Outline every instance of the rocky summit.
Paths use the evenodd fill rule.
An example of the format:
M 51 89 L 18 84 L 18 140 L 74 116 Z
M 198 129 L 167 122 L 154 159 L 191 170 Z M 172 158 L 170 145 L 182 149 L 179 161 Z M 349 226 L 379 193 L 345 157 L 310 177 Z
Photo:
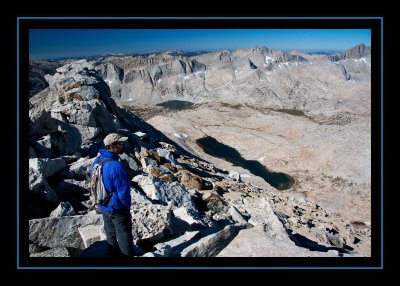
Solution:
M 102 223 L 102 216 L 92 209 L 88 189 L 89 170 L 105 136 L 114 131 L 128 137 L 121 159 L 131 179 L 133 236 L 137 254 L 144 257 L 338 257 L 371 256 L 370 165 L 370 58 L 365 58 L 366 49 L 359 49 L 342 57 L 329 58 L 325 56 L 276 52 L 264 47 L 208 53 L 188 57 L 166 54 L 131 57 L 106 57 L 91 61 L 71 61 L 45 76 L 48 86 L 29 98 L 29 182 L 28 201 L 30 257 L 108 257 Z M 156 104 L 183 99 L 192 103 L 188 109 L 172 110 Z M 212 153 L 208 148 L 215 146 L 228 154 L 225 158 Z M 268 178 L 286 178 L 284 186 Z M 268 171 L 265 176 L 259 170 Z

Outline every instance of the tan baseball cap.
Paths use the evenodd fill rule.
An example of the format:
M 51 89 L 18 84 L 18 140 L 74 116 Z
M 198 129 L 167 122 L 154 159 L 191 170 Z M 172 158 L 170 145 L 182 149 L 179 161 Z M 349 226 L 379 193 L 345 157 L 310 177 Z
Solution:
M 116 133 L 110 133 L 105 137 L 103 141 L 105 146 L 107 146 L 116 142 L 120 142 L 125 141 L 129 138 L 127 137 L 123 137 L 120 135 Z

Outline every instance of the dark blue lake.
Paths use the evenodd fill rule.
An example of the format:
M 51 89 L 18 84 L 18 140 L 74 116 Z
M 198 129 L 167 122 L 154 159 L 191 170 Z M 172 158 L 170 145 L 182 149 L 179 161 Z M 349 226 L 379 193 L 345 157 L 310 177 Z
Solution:
M 247 160 L 243 158 L 237 150 L 227 145 L 223 144 L 219 142 L 213 137 L 208 136 L 196 140 L 197 145 L 201 147 L 205 153 L 215 157 L 221 158 L 231 163 L 235 166 L 239 166 L 244 168 L 250 171 L 254 175 L 258 176 L 262 178 L 272 186 L 279 190 L 285 190 L 290 188 L 295 182 L 294 178 L 289 175 L 282 173 L 271 172 L 264 166 L 258 161 L 254 160 Z
M 155 105 L 160 106 L 161 106 L 166 108 L 176 110 L 180 110 L 190 108 L 193 104 L 192 102 L 186 101 L 175 100 L 171 100 L 169 101 L 163 102 Z

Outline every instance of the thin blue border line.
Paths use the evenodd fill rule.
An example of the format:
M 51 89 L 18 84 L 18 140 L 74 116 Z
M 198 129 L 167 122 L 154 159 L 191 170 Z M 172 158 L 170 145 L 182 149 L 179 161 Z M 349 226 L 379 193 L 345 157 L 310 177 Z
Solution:
M 16 99 L 17 113 L 16 111 L 17 119 L 16 118 L 17 126 L 17 135 L 16 140 L 17 138 L 16 146 L 17 150 L 16 151 L 17 158 L 16 169 L 17 167 L 16 173 L 17 185 L 16 183 L 17 189 L 16 196 L 17 202 L 17 206 L 16 210 L 17 212 L 16 216 L 17 220 L 17 244 L 16 248 L 17 252 L 17 266 L 19 266 L 19 188 L 19 155 L 19 20 L 17 17 L 17 59 L 16 78 L 17 90 L 16 88 L 17 94 Z
M 223 20 L 228 19 L 248 19 L 246 20 L 255 19 L 316 19 L 314 20 L 321 19 L 355 19 L 353 20 L 362 19 L 382 19 L 382 17 L 20 17 L 17 19 L 47 19 L 51 20 L 58 19 L 62 20 L 65 19 L 77 19 L 75 20 L 84 19 L 91 19 L 89 20 L 98 19 L 125 19 L 152 20 L 156 19 L 171 20 L 178 20 L 180 19 L 185 20 L 192 19 L 196 20 L 207 19 L 214 19 L 218 20 L 219 19 Z
M 384 92 L 383 81 L 384 78 L 383 73 L 384 72 L 383 67 L 383 61 L 384 57 L 383 52 L 383 16 L 381 19 L 381 265 L 383 269 L 384 259 L 384 245 L 383 241 L 384 237 L 383 230 L 384 219 L 383 202 L 384 197 L 383 193 L 384 187 L 383 176 L 384 172 L 383 167 L 384 169 L 383 159 L 384 161 L 383 140 L 384 123 L 383 110 L 383 106 L 384 102 L 383 97 Z
M 383 114 L 383 43 L 383 17 L 17 17 L 17 73 L 16 77 L 17 81 L 17 133 L 17 140 L 16 144 L 17 148 L 17 173 L 17 209 L 17 248 L 17 269 L 49 269 L 48 267 L 21 267 L 19 264 L 19 20 L 22 19 L 150 19 L 218 19 L 380 19 L 381 21 L 381 267 L 298 267 L 52 267 L 51 269 L 135 269 L 383 269 L 383 249 L 384 251 L 383 240 L 383 189 L 384 185 L 383 180 L 383 121 L 384 123 Z

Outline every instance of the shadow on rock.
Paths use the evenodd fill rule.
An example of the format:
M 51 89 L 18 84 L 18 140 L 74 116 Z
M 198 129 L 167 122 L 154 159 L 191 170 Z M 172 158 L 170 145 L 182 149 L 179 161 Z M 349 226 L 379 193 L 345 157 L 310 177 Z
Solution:
M 349 252 L 354 249 L 350 247 L 346 245 L 345 244 L 343 248 L 335 247 L 329 247 L 322 245 L 321 245 L 314 241 L 309 239 L 306 237 L 297 233 L 295 234 L 290 233 L 292 232 L 288 232 L 290 239 L 295 242 L 296 245 L 300 247 L 304 247 L 309 249 L 311 251 L 327 252 L 330 250 L 335 250 L 339 252 L 341 254 L 345 253 L 349 253 Z

